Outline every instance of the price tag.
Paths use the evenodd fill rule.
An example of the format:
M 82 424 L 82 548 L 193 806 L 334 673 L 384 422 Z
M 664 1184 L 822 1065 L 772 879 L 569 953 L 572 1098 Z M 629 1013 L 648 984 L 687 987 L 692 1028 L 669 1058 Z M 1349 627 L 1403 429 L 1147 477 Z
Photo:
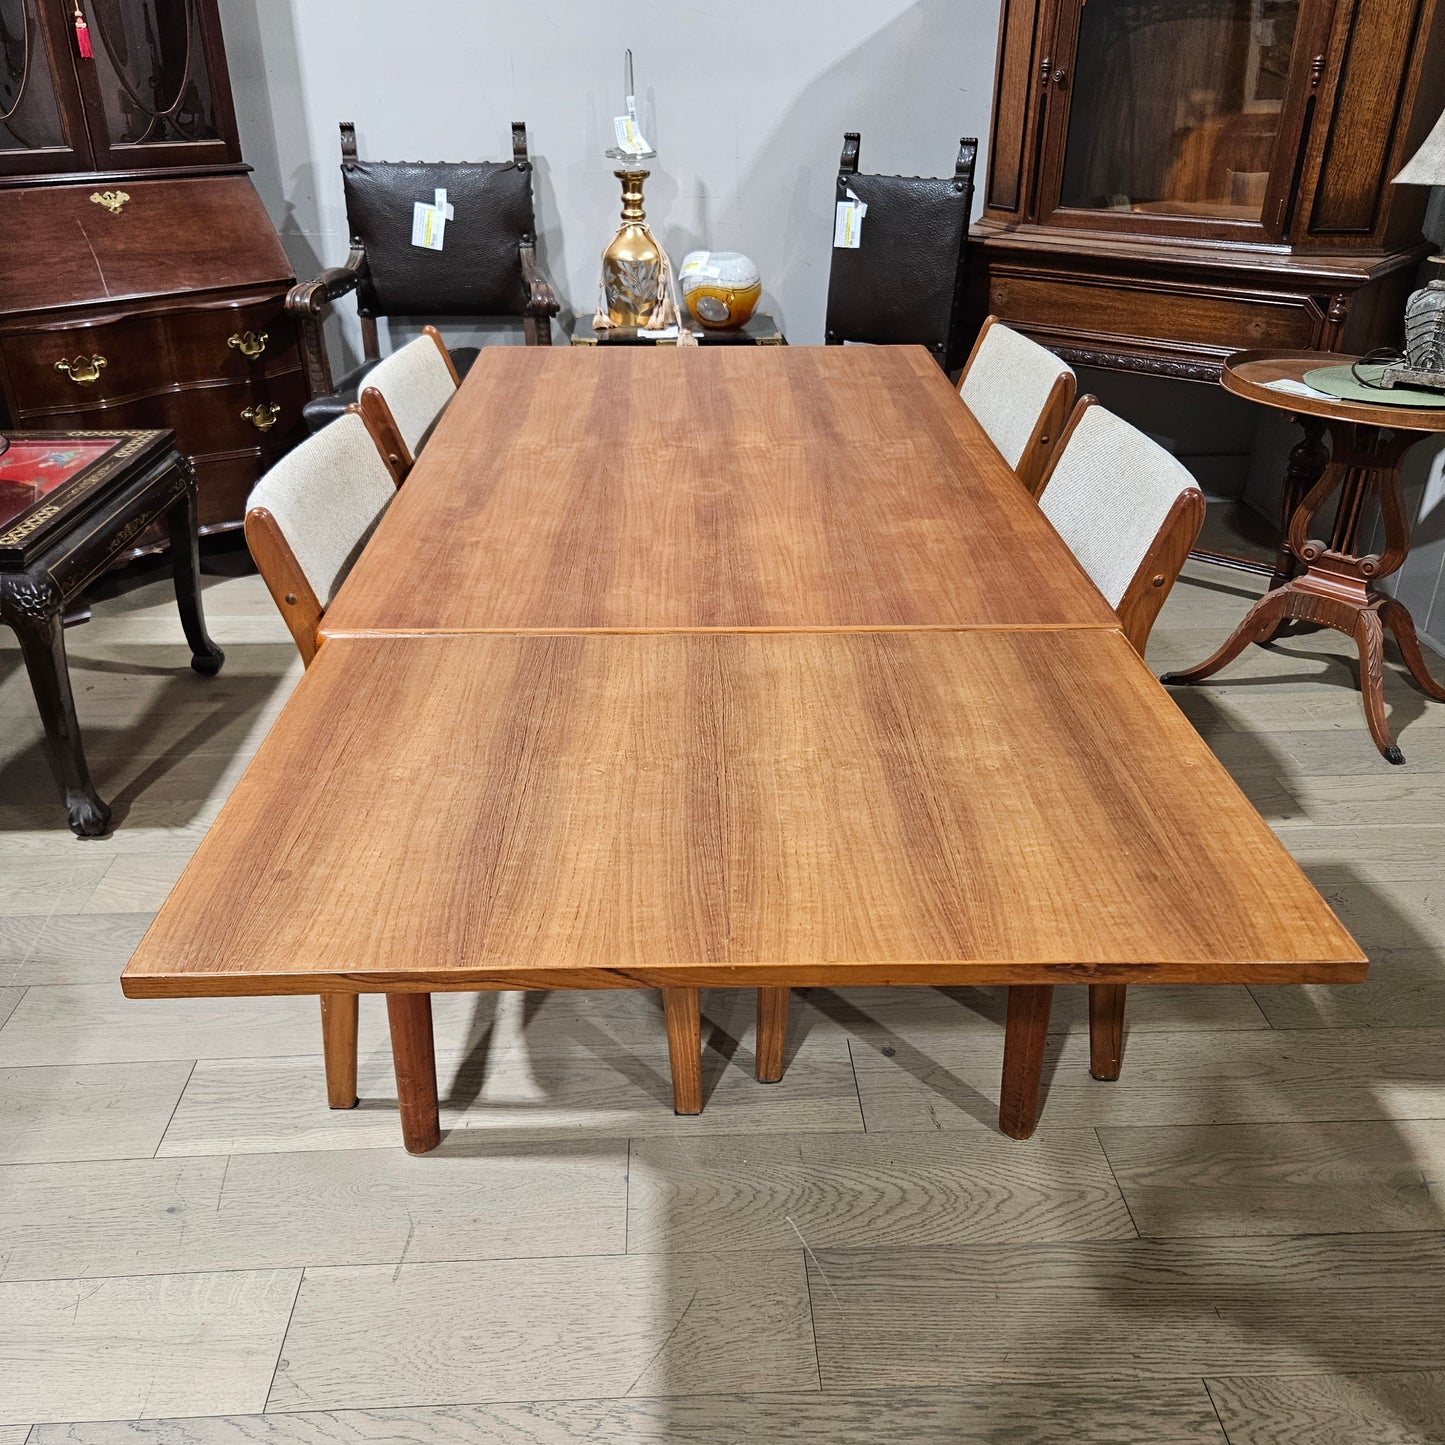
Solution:
M 687 258 L 679 272 L 679 279 L 695 276 L 705 279 L 715 280 L 720 279 L 721 269 L 711 262 L 712 252 L 704 251 Z
M 861 245 L 861 234 L 863 221 L 869 208 L 849 187 L 845 193 L 848 199 L 838 202 L 836 208 L 834 248 L 858 249 Z
M 440 251 L 444 249 L 445 230 L 447 222 L 453 219 L 455 214 L 454 207 L 449 204 L 445 187 L 434 190 L 434 200 L 432 204 L 421 202 L 414 203 L 413 225 L 411 241 L 414 246 Z
M 635 114 L 631 114 L 614 118 L 614 127 L 618 149 L 629 155 L 642 156 L 650 153 L 651 149 L 639 129 Z

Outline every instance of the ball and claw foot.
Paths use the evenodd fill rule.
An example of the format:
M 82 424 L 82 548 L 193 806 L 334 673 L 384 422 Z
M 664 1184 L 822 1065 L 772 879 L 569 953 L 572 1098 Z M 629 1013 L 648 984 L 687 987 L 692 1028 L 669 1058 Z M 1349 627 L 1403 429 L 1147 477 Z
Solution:
M 112 815 L 111 808 L 95 796 L 72 794 L 67 800 L 69 827 L 76 836 L 85 838 L 102 836 L 109 831 Z
M 202 676 L 210 677 L 218 674 L 224 662 L 225 655 L 223 650 L 219 647 L 213 647 L 209 653 L 192 654 L 191 665 L 193 671 Z

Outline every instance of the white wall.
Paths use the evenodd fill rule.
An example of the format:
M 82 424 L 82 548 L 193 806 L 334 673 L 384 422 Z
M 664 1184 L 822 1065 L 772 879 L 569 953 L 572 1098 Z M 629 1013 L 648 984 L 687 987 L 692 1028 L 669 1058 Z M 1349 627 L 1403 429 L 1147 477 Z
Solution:
M 381 159 L 501 159 L 510 156 L 510 121 L 525 120 L 534 156 L 542 258 L 566 308 L 589 313 L 595 304 L 600 253 L 616 228 L 621 192 L 603 153 L 622 100 L 622 49 L 633 47 L 642 127 L 660 153 L 647 188 L 649 220 L 675 260 L 697 245 L 746 251 L 760 265 L 765 304 L 795 342 L 821 342 L 831 235 L 833 180 L 844 130 L 861 130 L 865 169 L 913 174 L 950 174 L 961 134 L 986 138 L 998 19 L 998 0 L 637 0 L 624 4 L 578 0 L 222 0 L 223 20 L 245 155 L 300 276 L 344 260 L 348 246 L 339 170 L 338 120 L 356 121 L 361 155 Z

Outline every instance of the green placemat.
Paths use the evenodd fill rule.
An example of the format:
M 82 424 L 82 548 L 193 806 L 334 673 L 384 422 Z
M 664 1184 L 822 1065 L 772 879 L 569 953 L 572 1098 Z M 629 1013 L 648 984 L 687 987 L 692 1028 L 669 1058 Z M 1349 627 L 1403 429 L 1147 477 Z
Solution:
M 1340 399 L 1368 404 L 1430 409 L 1445 409 L 1445 394 L 1431 393 L 1411 388 L 1395 388 L 1387 389 L 1367 386 L 1356 380 L 1349 365 L 1338 365 L 1314 369 L 1304 374 L 1303 381 L 1315 390 Z M 1359 367 L 1361 374 L 1374 381 L 1388 368 L 1381 364 L 1370 364 Z

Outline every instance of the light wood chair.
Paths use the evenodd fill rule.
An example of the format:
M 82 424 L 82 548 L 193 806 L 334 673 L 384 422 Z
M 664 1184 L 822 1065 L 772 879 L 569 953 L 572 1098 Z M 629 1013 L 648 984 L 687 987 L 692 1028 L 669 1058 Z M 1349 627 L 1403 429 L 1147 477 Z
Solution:
M 398 485 L 405 480 L 432 428 L 460 385 L 458 372 L 437 328 L 427 325 L 422 335 L 382 360 L 368 375 L 360 397 L 360 407 Z
M 376 439 L 358 407 L 354 406 L 287 455 L 263 477 L 249 497 L 244 529 L 251 555 L 295 641 L 304 663 L 309 666 L 317 650 L 317 628 L 326 609 L 396 492 L 396 482 Z M 353 994 L 322 994 L 320 1001 L 328 1099 L 331 1108 L 351 1108 L 356 1104 L 358 997 Z
M 1142 656 L 1151 628 L 1198 535 L 1204 521 L 1204 500 L 1191 474 L 1177 460 L 1142 433 L 1086 395 L 1074 410 L 1043 480 L 1039 505 L 1119 616 L 1122 633 Z M 1117 1079 L 1120 1071 L 1126 991 L 1123 985 L 1090 985 L 1091 1074 L 1099 1080 Z M 757 989 L 756 1077 L 763 1082 L 776 1082 L 783 1074 L 790 993 L 785 987 Z
M 983 323 L 960 380 L 959 395 L 1029 491 L 1037 498 L 1049 463 L 1055 453 L 1075 399 L 1077 378 L 1071 368 L 1053 353 L 990 316 Z

